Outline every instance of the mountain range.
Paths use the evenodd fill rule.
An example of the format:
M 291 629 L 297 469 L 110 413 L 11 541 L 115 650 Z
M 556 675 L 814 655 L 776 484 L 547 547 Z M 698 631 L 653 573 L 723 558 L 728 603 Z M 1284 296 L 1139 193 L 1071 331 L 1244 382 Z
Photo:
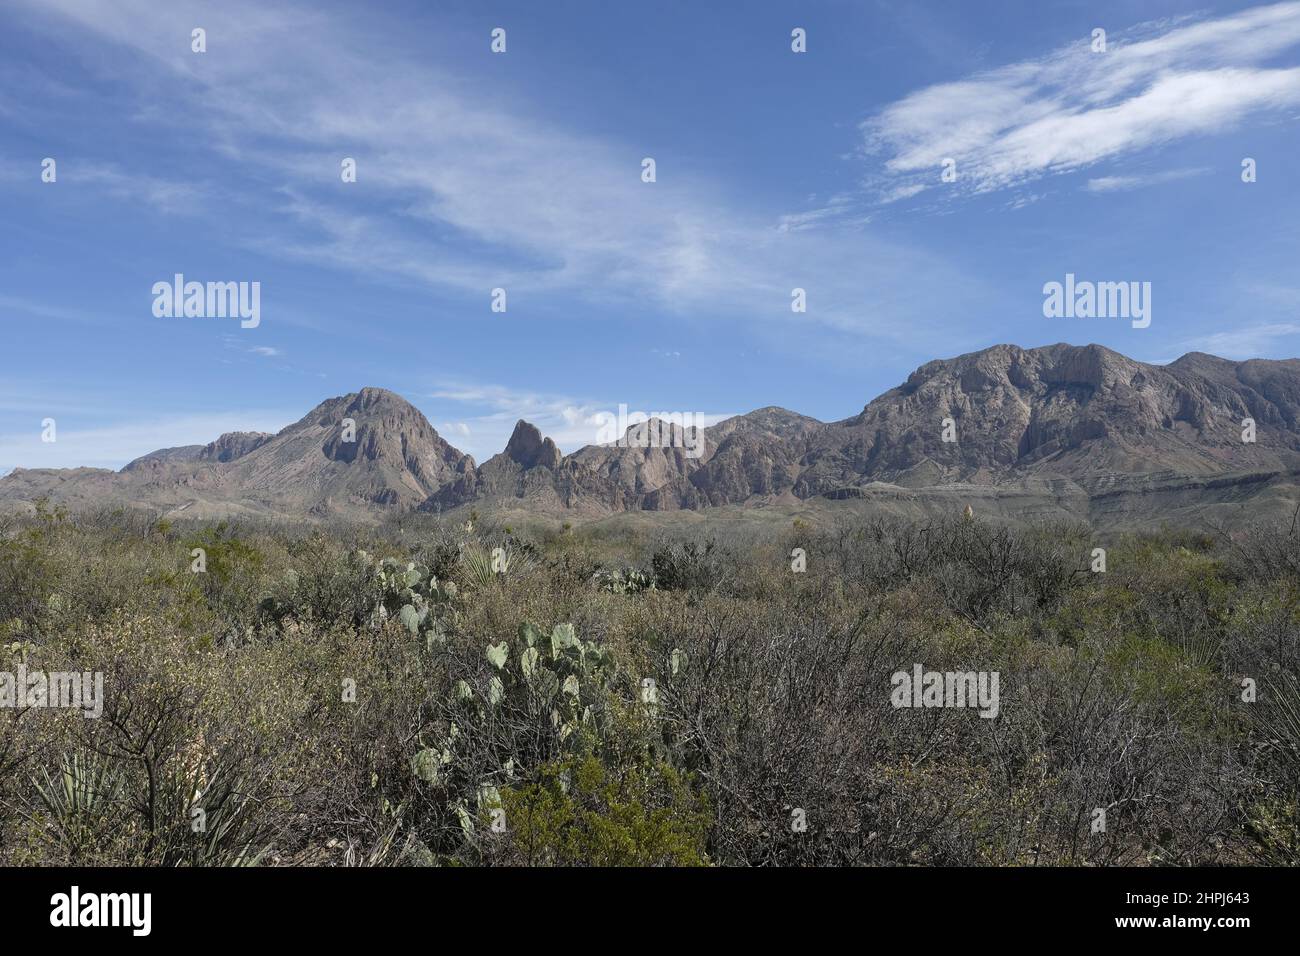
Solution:
M 1237 524 L 1291 514 L 1300 495 L 1300 359 L 1233 361 L 1193 352 L 1166 366 L 1140 363 L 1102 346 L 1057 344 L 1029 350 L 1006 344 L 926 364 L 850 418 L 828 423 L 777 407 L 762 408 L 703 429 L 701 446 L 683 441 L 680 426 L 633 426 L 619 443 L 587 446 L 567 456 L 531 423 L 519 421 L 505 449 L 480 465 L 445 441 L 415 407 L 394 392 L 372 387 L 325 401 L 278 434 L 239 432 L 222 435 L 212 443 L 157 450 L 120 469 L 16 469 L 0 481 L 0 510 L 29 509 L 40 496 L 76 509 L 108 504 L 138 505 L 171 515 L 371 519 L 397 511 L 451 512 L 468 507 L 588 520 L 629 513 L 750 509 L 878 508 L 899 514 L 964 508 L 1011 518 L 1072 517 L 1102 526 Z M 648 435 L 669 438 L 646 446 Z

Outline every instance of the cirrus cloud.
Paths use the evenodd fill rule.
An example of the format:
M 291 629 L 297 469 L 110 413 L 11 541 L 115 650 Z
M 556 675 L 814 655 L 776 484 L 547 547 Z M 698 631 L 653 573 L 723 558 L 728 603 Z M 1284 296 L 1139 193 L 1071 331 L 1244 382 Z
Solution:
M 1144 25 L 1110 38 L 1106 52 L 1094 52 L 1085 37 L 1042 58 L 1023 61 L 958 80 L 924 87 L 885 107 L 861 125 L 866 153 L 884 155 L 883 172 L 869 182 L 880 202 L 892 201 L 936 182 L 945 159 L 957 162 L 957 194 L 977 194 L 1014 187 L 1047 175 L 1078 170 L 1186 138 L 1225 130 L 1258 116 L 1300 106 L 1300 68 L 1274 65 L 1273 59 L 1300 46 L 1300 3 L 1286 2 L 1200 22 L 1168 21 Z

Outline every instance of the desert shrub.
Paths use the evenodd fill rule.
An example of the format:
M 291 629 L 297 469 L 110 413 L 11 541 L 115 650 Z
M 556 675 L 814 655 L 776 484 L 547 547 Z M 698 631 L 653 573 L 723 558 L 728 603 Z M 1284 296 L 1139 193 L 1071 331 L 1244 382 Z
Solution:
M 702 545 L 692 540 L 683 543 L 662 545 L 655 550 L 651 558 L 651 573 L 656 587 L 663 590 L 710 591 L 716 589 L 727 576 L 726 560 L 718 550 L 715 541 L 708 541 Z
M 333 623 L 341 621 L 355 628 L 362 627 L 370 621 L 380 597 L 372 568 L 353 551 L 340 550 L 318 536 L 291 551 L 292 566 L 273 582 L 259 604 L 260 620 L 281 623 L 287 618 Z
M 706 802 L 672 766 L 660 761 L 620 765 L 616 773 L 594 755 L 544 764 L 538 768 L 529 784 L 505 788 L 501 793 L 507 837 L 491 853 L 495 862 L 517 865 L 672 866 L 699 866 L 708 862 L 703 848 L 709 821 Z
M 612 865 L 1025 864 L 1147 865 L 1297 861 L 1300 770 L 1300 589 L 1288 528 L 1212 537 L 1176 532 L 1098 538 L 1077 527 L 1014 528 L 959 518 L 828 520 L 775 533 L 721 532 L 709 539 L 593 528 L 515 530 L 429 515 L 402 515 L 377 528 L 305 528 L 247 523 L 164 522 L 130 510 L 71 515 L 41 504 L 30 517 L 0 523 L 0 669 L 101 670 L 105 680 L 104 717 L 93 721 L 65 711 L 0 707 L 0 863 L 206 865 L 608 864 Z M 890 677 L 920 664 L 927 669 L 998 672 L 1001 699 L 995 720 L 968 709 L 894 709 Z M 192 547 L 207 551 L 206 574 L 190 573 Z M 1107 547 L 1106 573 L 1090 570 L 1091 550 Z M 511 555 L 504 573 L 490 564 L 495 546 Z M 806 571 L 791 567 L 792 548 L 806 550 Z
M 223 522 L 204 528 L 188 537 L 182 544 L 183 552 L 176 560 L 190 570 L 192 583 L 199 589 L 211 611 L 221 622 L 224 640 L 239 640 L 256 619 L 260 602 L 265 556 L 257 546 L 240 536 L 238 529 Z

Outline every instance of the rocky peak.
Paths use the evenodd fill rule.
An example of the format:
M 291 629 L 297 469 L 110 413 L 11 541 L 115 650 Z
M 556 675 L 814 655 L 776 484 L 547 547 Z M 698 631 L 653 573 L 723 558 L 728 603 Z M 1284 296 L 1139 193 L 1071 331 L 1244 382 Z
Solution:
M 330 499 L 344 499 L 385 505 L 408 506 L 419 503 L 443 485 L 456 480 L 467 468 L 473 470 L 473 461 L 442 439 L 419 410 L 395 393 L 379 388 L 364 388 L 360 391 L 324 401 L 305 417 L 233 463 L 226 475 L 229 480 L 297 489 L 328 510 Z
M 563 456 L 553 441 L 548 437 L 544 437 L 536 426 L 519 419 L 504 451 L 505 456 L 525 469 L 539 466 L 553 470 L 559 466 Z
M 432 458 L 460 459 L 460 452 L 448 456 L 450 448 L 418 409 L 399 395 L 381 388 L 367 387 L 358 392 L 325 402 L 299 424 L 310 421 L 329 430 L 322 449 L 328 459 L 342 461 L 362 460 L 403 462 L 417 470 L 422 460 Z M 346 422 L 352 421 L 354 432 L 348 435 Z

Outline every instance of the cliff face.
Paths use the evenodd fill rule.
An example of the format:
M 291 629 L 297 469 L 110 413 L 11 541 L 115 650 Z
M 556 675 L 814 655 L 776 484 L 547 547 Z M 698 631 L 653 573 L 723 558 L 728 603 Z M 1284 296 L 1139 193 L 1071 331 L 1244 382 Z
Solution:
M 829 426 L 812 442 L 796 492 L 806 497 L 869 479 L 916 485 L 961 481 L 991 483 L 1017 476 L 1054 474 L 1084 481 L 1104 475 L 1171 473 L 1201 475 L 1245 469 L 1295 467 L 1300 446 L 1296 425 L 1300 402 L 1300 360 L 1236 362 L 1193 354 L 1167 366 L 1144 365 L 1099 346 L 1057 345 L 1029 350 L 1006 345 L 922 366 L 901 386 L 875 399 L 857 416 Z M 1256 441 L 1242 442 L 1243 419 L 1256 422 Z M 944 419 L 951 419 L 950 441 L 944 441 Z

